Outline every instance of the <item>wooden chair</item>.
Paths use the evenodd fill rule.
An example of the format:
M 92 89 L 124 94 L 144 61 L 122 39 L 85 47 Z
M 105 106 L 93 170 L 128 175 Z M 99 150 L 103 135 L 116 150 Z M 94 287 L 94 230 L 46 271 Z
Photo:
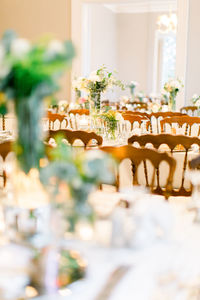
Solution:
M 162 119 L 170 117 L 170 118 L 176 116 L 182 116 L 183 114 L 179 112 L 159 112 L 155 113 L 151 113 L 149 116 L 151 123 L 151 133 L 161 133 L 160 122 Z M 156 120 L 156 131 L 153 130 L 153 120 Z
M 161 128 L 161 132 L 163 133 L 165 132 L 165 128 L 166 124 L 169 124 L 171 127 L 173 124 L 177 124 L 180 128 L 181 127 L 186 124 L 185 133 L 183 134 L 191 136 L 191 134 L 192 126 L 195 124 L 199 124 L 199 128 L 197 136 L 199 136 L 200 132 L 200 117 L 192 117 L 184 115 L 181 116 L 175 116 L 170 118 L 166 118 L 160 121 Z
M 126 111 L 124 112 L 125 111 L 121 112 L 122 116 L 125 114 L 129 114 L 135 116 L 139 116 L 144 117 L 150 119 L 150 114 L 144 112 L 134 111 Z
M 128 139 L 128 143 L 132 145 L 137 142 L 141 147 L 145 147 L 148 144 L 152 144 L 155 149 L 159 150 L 160 146 L 163 145 L 167 145 L 169 149 L 167 152 L 171 153 L 172 157 L 176 151 L 177 153 L 177 146 L 181 145 L 183 149 L 183 152 L 185 149 L 184 156 L 184 160 L 182 173 L 181 184 L 180 188 L 178 189 L 173 188 L 171 192 L 172 197 L 173 196 L 190 196 L 192 191 L 192 187 L 191 186 L 189 190 L 184 187 L 185 181 L 185 172 L 188 165 L 189 164 L 188 159 L 188 152 L 191 148 L 191 146 L 195 144 L 199 146 L 200 148 L 200 139 L 197 137 L 192 137 L 181 135 L 161 134 L 155 135 L 147 134 L 149 135 L 138 136 L 134 135 Z
M 73 145 L 76 140 L 80 140 L 83 142 L 85 149 L 88 145 L 89 147 L 89 143 L 91 140 L 95 140 L 97 142 L 97 146 L 101 146 L 103 142 L 103 138 L 95 133 L 94 132 L 78 131 L 73 131 L 65 129 L 61 130 L 57 130 L 57 131 L 50 130 L 47 139 L 47 141 L 51 138 L 55 139 L 56 136 L 59 135 L 66 139 L 71 146 L 73 146 Z
M 62 126 L 62 122 L 65 121 L 65 126 L 67 129 L 68 121 L 66 117 L 68 116 L 64 115 L 60 115 L 62 114 L 48 112 L 47 117 L 49 121 L 49 130 L 53 130 L 55 126 L 55 122 L 58 121 L 59 121 L 60 125 L 59 128 L 60 130 Z
M 138 122 L 136 123 L 139 123 L 140 128 L 141 126 L 145 121 L 146 123 L 146 129 L 147 131 L 150 126 L 150 122 L 149 119 L 145 116 L 135 115 L 123 113 L 122 115 L 124 119 L 125 120 L 130 122 L 131 124 L 131 130 L 133 130 L 134 124 L 134 123 Z
M 90 113 L 88 109 L 72 109 L 74 110 L 70 110 L 68 113 L 69 115 L 71 114 L 78 115 L 76 114 L 81 115 L 89 115 Z
M 128 146 L 116 147 L 103 147 L 99 149 L 109 153 L 121 163 L 125 159 L 129 159 L 132 163 L 133 185 L 139 185 L 138 179 L 138 175 L 137 173 L 139 165 L 142 163 L 144 164 L 144 168 L 146 183 L 146 187 L 150 188 L 151 192 L 156 194 L 163 195 L 168 198 L 171 193 L 173 177 L 175 169 L 176 164 L 175 160 L 166 153 L 160 153 L 157 151 L 149 149 L 141 149 L 133 147 L 129 145 Z M 159 177 L 159 164 L 164 161 L 169 165 L 169 173 L 166 184 L 164 188 L 160 186 Z M 154 170 L 151 182 L 150 181 L 146 166 L 146 161 L 148 160 L 151 162 L 154 168 Z M 119 188 L 119 173 L 118 171 L 116 182 L 116 187 Z M 157 174 L 157 183 L 155 187 L 155 174 Z
M 197 106 L 184 106 L 186 107 L 182 107 L 180 110 L 181 113 L 184 113 L 190 116 L 197 116 L 198 108 Z
M 9 153 L 10 154 L 13 150 L 13 143 L 9 141 L 8 142 L 0 143 L 0 156 L 2 157 L 3 163 L 3 171 L 1 175 L 0 173 L 0 177 L 3 177 L 3 187 L 7 186 L 6 185 L 7 180 L 7 176 L 4 164 Z

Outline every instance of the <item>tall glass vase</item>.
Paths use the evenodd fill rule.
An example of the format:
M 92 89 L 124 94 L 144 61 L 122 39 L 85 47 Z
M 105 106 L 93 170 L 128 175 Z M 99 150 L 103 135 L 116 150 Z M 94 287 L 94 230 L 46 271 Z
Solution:
M 171 94 L 170 93 L 168 107 L 169 107 L 169 111 L 176 111 L 176 99 L 175 95 Z
M 135 87 L 131 86 L 130 89 L 130 91 L 132 99 L 133 101 L 135 98 Z
M 42 134 L 41 121 L 43 114 L 43 98 L 42 98 L 36 94 L 34 94 L 28 98 L 19 99 L 15 101 L 15 111 L 18 122 L 18 137 L 17 142 L 16 153 L 20 168 L 27 174 L 32 168 L 38 168 L 40 159 L 44 156 L 44 146 L 42 140 Z
M 89 97 L 90 101 L 90 111 L 100 112 L 101 108 L 101 92 L 94 92 L 96 93 L 91 93 Z

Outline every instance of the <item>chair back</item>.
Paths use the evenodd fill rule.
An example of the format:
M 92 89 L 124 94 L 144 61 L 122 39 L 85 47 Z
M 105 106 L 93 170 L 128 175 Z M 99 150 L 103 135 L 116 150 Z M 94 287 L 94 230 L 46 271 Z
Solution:
M 176 163 L 175 160 L 166 153 L 160 153 L 157 151 L 143 148 L 143 149 L 132 147 L 134 146 L 126 145 L 128 146 L 116 147 L 103 147 L 100 149 L 110 154 L 121 163 L 123 160 L 128 159 L 132 162 L 133 185 L 137 185 L 140 184 L 138 180 L 138 168 L 143 162 L 144 166 L 145 177 L 146 183 L 146 187 L 149 187 L 152 193 L 163 195 L 168 198 L 171 193 L 173 177 Z M 159 166 L 164 160 L 169 166 L 169 174 L 167 178 L 166 185 L 163 187 L 160 186 L 159 175 Z M 152 164 L 154 169 L 153 173 L 152 180 L 150 180 L 147 168 L 147 164 L 146 163 L 148 159 Z M 117 175 L 116 184 L 117 188 L 119 188 L 119 171 Z M 155 176 L 157 173 L 157 182 L 155 186 Z
M 149 116 L 151 123 L 151 133 L 161 133 L 161 127 L 160 122 L 162 119 L 170 117 L 170 118 L 176 116 L 183 116 L 183 114 L 179 112 L 158 112 L 156 113 L 151 113 Z M 155 123 L 155 127 L 154 129 L 154 125 Z
M 136 111 L 124 111 L 126 112 L 121 112 L 123 117 L 124 114 L 127 114 L 135 116 L 139 116 L 144 117 L 150 119 L 150 115 L 148 113 Z
M 198 124 L 198 131 L 197 136 L 199 136 L 200 132 L 200 117 L 192 117 L 184 115 L 180 116 L 175 116 L 170 118 L 166 118 L 160 121 L 161 128 L 161 132 L 164 133 L 166 129 L 166 124 L 168 124 L 172 127 L 173 124 L 177 124 L 179 128 L 185 125 L 185 130 L 184 134 L 187 135 L 191 136 L 192 130 L 192 126 L 196 124 Z
M 180 110 L 181 113 L 184 113 L 190 116 L 197 116 L 198 111 L 198 107 L 196 106 L 184 106 L 186 107 L 182 107 Z
M 137 122 L 138 123 L 140 127 L 146 122 L 146 125 L 145 126 L 147 131 L 150 126 L 150 122 L 149 119 L 145 116 L 135 115 L 124 113 L 122 115 L 124 120 L 127 121 L 129 121 L 131 124 L 131 130 L 133 130 L 134 124 Z
M 62 124 L 64 120 L 65 126 L 66 129 L 68 124 L 67 116 L 65 115 L 60 115 L 62 114 L 48 112 L 47 119 L 48 117 L 49 125 L 49 130 L 54 130 L 55 128 L 55 124 L 58 120 L 59 124 L 59 129 L 63 128 L 62 127 Z
M 72 110 L 71 110 L 67 113 L 71 114 L 76 115 L 78 114 L 79 115 L 89 115 L 90 113 L 88 109 L 74 109 Z
M 64 129 L 62 130 L 58 130 L 56 131 L 50 130 L 49 133 L 47 140 L 48 140 L 51 138 L 55 139 L 55 137 L 59 135 L 66 139 L 71 146 L 73 146 L 74 142 L 77 140 L 81 140 L 83 143 L 85 148 L 88 146 L 90 141 L 94 140 L 96 141 L 98 146 L 101 146 L 103 142 L 103 138 L 95 133 L 94 132 L 90 132 L 82 131 L 81 130 L 75 131 Z
M 149 135 L 137 136 L 135 135 L 128 139 L 128 143 L 134 146 L 136 142 L 142 147 L 146 147 L 148 143 L 153 145 L 154 149 L 159 150 L 161 145 L 166 145 L 169 147 L 165 151 L 170 154 L 174 157 L 176 156 L 178 162 L 174 178 L 180 180 L 180 184 L 176 186 L 174 183 L 172 191 L 172 196 L 190 196 L 192 192 L 192 187 L 190 184 L 186 189 L 185 185 L 186 181 L 185 176 L 185 172 L 188 167 L 189 160 L 188 158 L 189 152 L 194 144 L 198 145 L 198 150 L 200 146 L 200 139 L 197 137 L 192 137 L 181 135 L 161 134 L 155 135 L 147 134 Z

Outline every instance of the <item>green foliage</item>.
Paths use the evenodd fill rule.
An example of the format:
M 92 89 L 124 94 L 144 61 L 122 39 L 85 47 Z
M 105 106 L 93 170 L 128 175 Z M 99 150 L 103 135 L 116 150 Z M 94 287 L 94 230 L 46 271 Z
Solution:
M 16 115 L 18 120 L 18 127 L 17 156 L 21 167 L 27 174 L 32 167 L 39 167 L 39 159 L 44 156 L 44 148 L 41 135 L 40 120 L 42 116 L 42 103 L 43 99 L 51 95 L 57 91 L 59 87 L 57 83 L 59 78 L 66 69 L 70 67 L 75 53 L 74 48 L 71 42 L 62 43 L 58 41 L 44 41 L 34 44 L 30 44 L 30 42 L 24 39 L 19 39 L 14 31 L 9 31 L 4 34 L 0 44 L 0 93 L 6 95 L 7 100 L 4 104 L 0 102 L 0 113 L 6 113 L 8 100 L 14 101 Z

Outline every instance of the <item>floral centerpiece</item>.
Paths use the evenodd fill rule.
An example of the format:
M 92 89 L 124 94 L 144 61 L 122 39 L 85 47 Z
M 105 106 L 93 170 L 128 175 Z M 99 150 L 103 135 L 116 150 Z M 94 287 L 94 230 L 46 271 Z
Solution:
M 110 110 L 109 110 L 100 114 L 99 118 L 105 123 L 106 131 L 107 135 L 109 135 L 111 139 L 116 139 L 116 132 L 118 124 L 122 117 L 121 116 L 118 112 Z
M 99 69 L 91 73 L 88 78 L 79 77 L 79 78 L 74 81 L 73 86 L 73 87 L 85 92 L 89 94 L 89 99 L 92 109 L 96 110 L 98 112 L 100 111 L 101 105 L 101 94 L 105 92 L 110 88 L 113 88 L 114 86 L 118 86 L 123 89 L 124 87 L 121 81 L 117 79 L 116 78 L 113 74 L 114 73 L 110 72 L 104 66 Z
M 158 101 L 149 101 L 148 104 L 148 111 L 151 112 L 155 113 L 161 111 L 161 109 L 162 107 L 160 102 Z
M 135 89 L 138 85 L 138 82 L 134 81 L 131 81 L 127 86 L 130 90 L 131 96 L 134 101 L 135 95 Z
M 0 112 L 6 112 L 9 101 L 13 103 L 15 112 L 18 122 L 18 137 L 15 148 L 20 167 L 26 174 L 33 168 L 39 168 L 40 159 L 44 156 L 44 146 L 42 141 L 42 137 L 40 125 L 40 121 L 43 115 L 43 99 L 53 94 L 58 88 L 57 81 L 64 71 L 70 67 L 74 53 L 74 49 L 71 42 L 61 42 L 56 40 L 42 41 L 32 44 L 28 40 L 20 38 L 12 31 L 7 31 L 0 42 L 0 92 L 5 95 L 5 101 L 0 103 Z
M 139 99 L 140 102 L 143 102 L 145 97 L 144 92 L 140 91 L 141 92 L 137 93 L 136 98 Z
M 175 80 L 174 79 L 170 79 L 164 86 L 164 90 L 168 93 L 169 93 L 168 103 L 169 107 L 169 109 L 173 111 L 176 110 L 176 98 L 179 91 L 180 93 L 180 91 L 183 86 L 183 85 L 179 79 Z

